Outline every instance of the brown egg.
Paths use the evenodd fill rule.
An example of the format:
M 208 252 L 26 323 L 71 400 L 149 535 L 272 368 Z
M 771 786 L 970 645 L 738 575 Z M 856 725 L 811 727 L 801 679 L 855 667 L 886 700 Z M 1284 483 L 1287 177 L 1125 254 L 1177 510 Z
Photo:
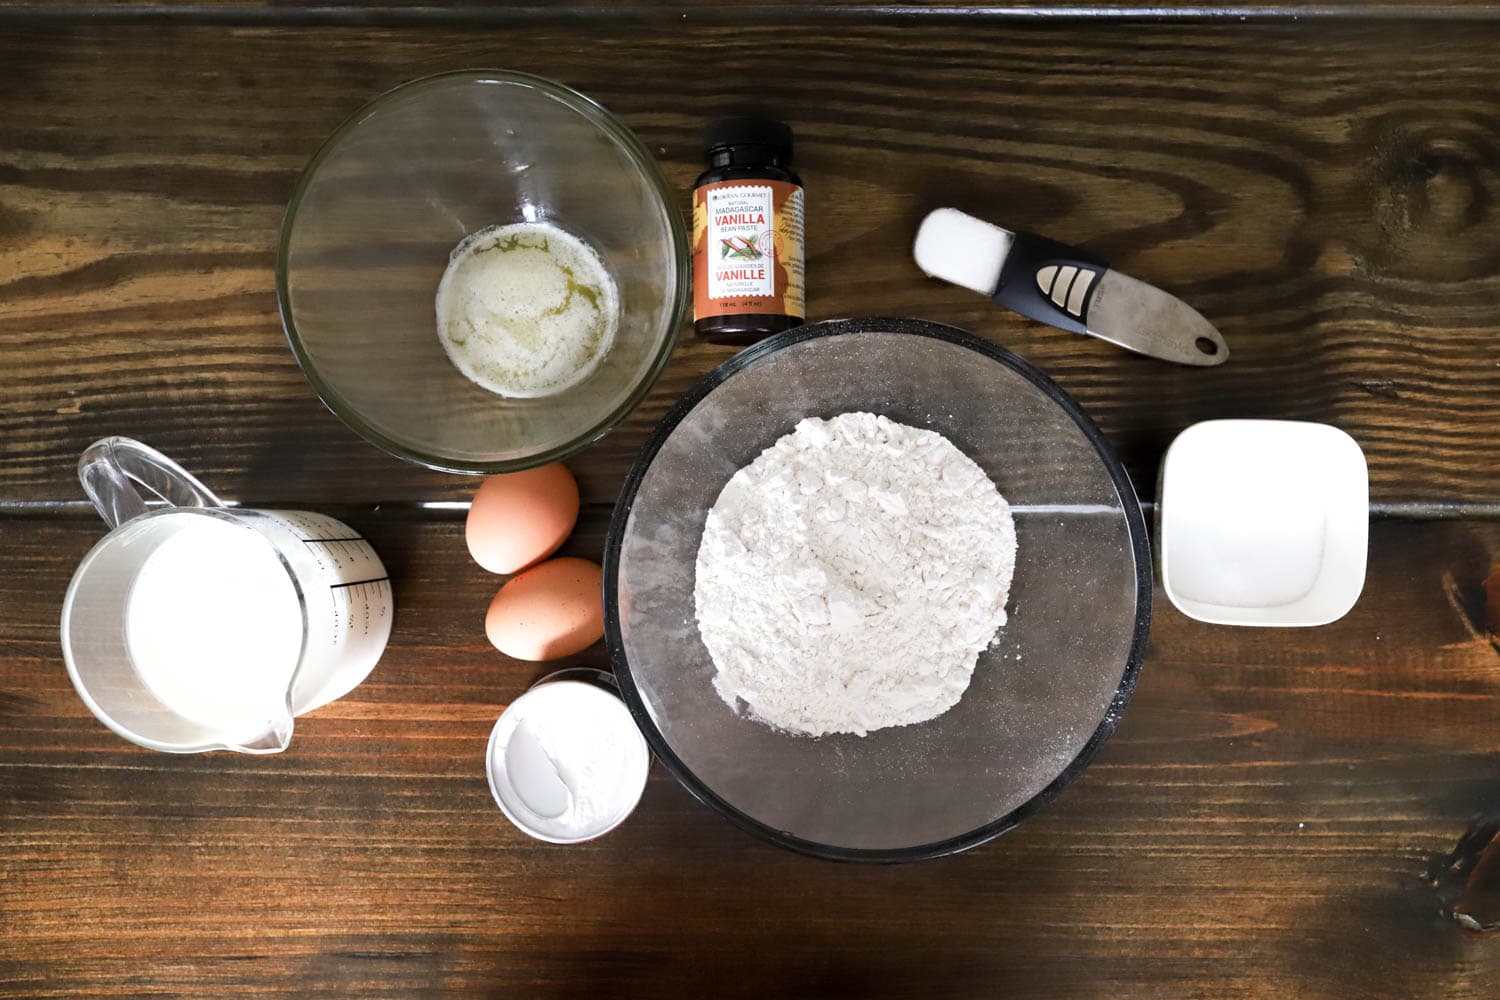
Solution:
M 598 564 L 580 558 L 564 557 L 540 563 L 510 580 L 500 589 L 490 606 L 486 618 L 486 633 L 496 648 L 510 657 L 531 661 L 553 660 L 580 652 L 603 637 L 602 570 Z
M 488 477 L 476 492 L 466 522 L 466 540 L 471 555 L 481 567 L 498 574 L 514 573 L 549 556 L 561 546 L 576 524 L 580 505 L 577 482 L 567 468 L 559 463 L 525 471 Z

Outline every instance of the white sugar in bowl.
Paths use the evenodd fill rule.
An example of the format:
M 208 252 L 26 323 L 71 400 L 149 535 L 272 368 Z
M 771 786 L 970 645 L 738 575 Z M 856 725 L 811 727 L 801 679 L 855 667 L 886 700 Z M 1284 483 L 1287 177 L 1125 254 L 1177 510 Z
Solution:
M 1322 423 L 1231 418 L 1195 424 L 1180 434 L 1165 455 L 1159 493 L 1158 551 L 1162 584 L 1171 602 L 1188 617 L 1215 624 L 1272 627 L 1318 626 L 1341 619 L 1356 603 L 1365 582 L 1368 537 L 1368 472 L 1362 449 L 1346 432 Z

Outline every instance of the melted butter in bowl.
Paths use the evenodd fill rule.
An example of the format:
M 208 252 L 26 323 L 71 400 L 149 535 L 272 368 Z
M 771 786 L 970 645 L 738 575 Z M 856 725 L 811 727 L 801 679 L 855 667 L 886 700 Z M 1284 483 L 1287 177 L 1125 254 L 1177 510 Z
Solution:
M 619 295 L 614 281 L 593 248 L 568 232 L 546 223 L 520 223 L 490 227 L 466 237 L 453 251 L 436 296 L 438 336 L 448 356 L 461 373 L 486 390 L 505 397 L 530 398 L 555 394 L 583 382 L 599 365 L 614 343 L 619 317 Z

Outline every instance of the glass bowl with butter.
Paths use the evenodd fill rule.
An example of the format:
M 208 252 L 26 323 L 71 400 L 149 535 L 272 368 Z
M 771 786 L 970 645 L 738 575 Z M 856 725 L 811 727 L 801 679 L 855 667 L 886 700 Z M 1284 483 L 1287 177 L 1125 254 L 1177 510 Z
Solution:
M 302 369 L 325 404 L 361 436 L 392 454 L 436 469 L 472 473 L 511 471 L 560 460 L 598 439 L 634 408 L 654 383 L 672 350 L 690 289 L 686 232 L 672 191 L 649 152 L 624 124 L 588 97 L 548 80 L 509 71 L 462 71 L 411 81 L 369 102 L 332 133 L 300 177 L 283 222 L 277 261 L 277 298 L 287 336 Z

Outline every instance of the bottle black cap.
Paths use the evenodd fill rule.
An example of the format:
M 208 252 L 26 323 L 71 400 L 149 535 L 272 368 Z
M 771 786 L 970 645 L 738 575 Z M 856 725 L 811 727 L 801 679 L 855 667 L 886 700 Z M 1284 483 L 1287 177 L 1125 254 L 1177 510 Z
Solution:
M 716 150 L 739 145 L 756 145 L 768 147 L 784 158 L 791 158 L 793 146 L 793 131 L 784 123 L 772 119 L 749 116 L 737 116 L 720 119 L 711 123 L 704 129 L 703 138 L 705 154 L 711 154 Z

